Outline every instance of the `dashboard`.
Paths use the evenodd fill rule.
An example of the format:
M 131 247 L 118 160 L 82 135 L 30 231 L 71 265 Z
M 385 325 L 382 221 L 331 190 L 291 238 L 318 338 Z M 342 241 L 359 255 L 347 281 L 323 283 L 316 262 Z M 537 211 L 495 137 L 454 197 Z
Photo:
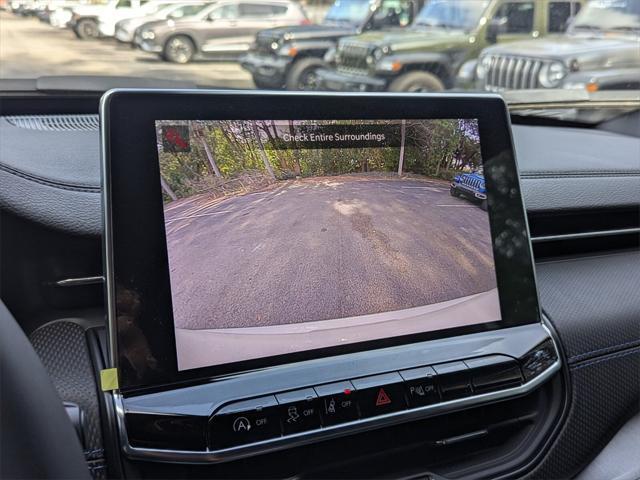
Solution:
M 532 125 L 524 118 L 511 118 L 512 138 L 531 241 L 540 311 L 533 310 L 536 321 L 517 322 L 503 307 L 512 282 L 495 251 L 500 295 L 503 326 L 442 329 L 390 343 L 369 342 L 362 348 L 329 349 L 322 355 L 264 358 L 216 369 L 210 362 L 183 370 L 176 365 L 176 346 L 168 346 L 143 328 L 139 330 L 154 356 L 127 349 L 129 375 L 120 374 L 115 388 L 102 388 L 101 375 L 124 360 L 114 354 L 114 337 L 120 338 L 104 299 L 103 283 L 113 273 L 103 270 L 103 214 L 99 128 L 96 98 L 76 99 L 15 99 L 3 102 L 0 123 L 0 206 L 2 210 L 2 277 L 0 295 L 32 342 L 62 399 L 82 412 L 74 423 L 83 442 L 85 459 L 94 478 L 104 475 L 133 478 L 179 477 L 418 478 L 571 478 L 583 471 L 628 420 L 638 414 L 640 386 L 629 379 L 640 366 L 638 211 L 640 200 L 639 137 L 617 132 L 614 124 L 588 129 L 570 125 Z M 126 132 L 136 132 L 139 146 L 156 134 L 156 128 L 133 129 L 124 106 L 110 121 L 118 136 L 112 139 L 113 161 L 124 167 L 111 175 L 111 181 L 133 177 L 128 198 L 120 189 L 110 205 L 126 205 L 162 187 L 129 168 L 119 151 L 136 152 Z M 167 97 L 135 118 L 137 122 L 152 120 L 205 120 L 192 106 L 188 114 L 172 115 Z M 167 209 L 162 201 L 117 216 L 128 220 L 111 228 L 129 231 L 154 209 Z M 400 114 L 380 104 L 378 118 L 391 121 L 384 128 L 400 128 L 400 119 L 416 119 L 405 105 Z M 262 120 L 257 97 L 250 113 L 209 120 Z M 481 149 L 489 191 L 491 186 L 490 149 Z M 157 169 L 158 156 L 146 155 L 136 168 Z M 341 119 L 328 104 L 325 116 L 315 110 L 313 119 Z M 494 237 L 499 218 L 490 196 L 489 211 Z M 482 112 L 453 112 L 452 118 L 484 118 Z M 135 376 L 137 362 L 151 367 L 148 376 Z M 168 249 L 164 236 L 160 243 L 146 239 L 142 244 Z M 132 277 L 124 263 L 116 266 L 122 277 Z M 131 254 L 142 262 L 152 247 Z M 167 318 L 178 318 L 180 311 L 167 309 Z M 253 102 L 238 96 L 236 108 Z M 157 148 L 162 136 L 143 148 Z M 472 214 L 483 212 L 476 204 Z

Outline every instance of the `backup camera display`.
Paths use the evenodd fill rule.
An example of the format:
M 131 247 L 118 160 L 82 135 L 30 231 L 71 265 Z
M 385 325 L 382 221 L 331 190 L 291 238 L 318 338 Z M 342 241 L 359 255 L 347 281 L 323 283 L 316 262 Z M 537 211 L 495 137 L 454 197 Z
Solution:
M 183 370 L 501 320 L 493 257 L 477 121 L 473 119 L 431 119 L 427 120 L 289 121 L 156 121 L 178 369 Z

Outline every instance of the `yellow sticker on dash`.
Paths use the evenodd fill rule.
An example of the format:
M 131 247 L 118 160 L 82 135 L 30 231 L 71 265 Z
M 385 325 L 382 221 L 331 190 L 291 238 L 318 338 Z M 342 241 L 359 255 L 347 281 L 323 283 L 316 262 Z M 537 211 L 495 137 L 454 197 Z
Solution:
M 104 369 L 100 371 L 101 389 L 103 391 L 110 391 L 115 390 L 119 388 L 118 381 L 118 376 L 116 368 L 110 368 L 108 369 Z

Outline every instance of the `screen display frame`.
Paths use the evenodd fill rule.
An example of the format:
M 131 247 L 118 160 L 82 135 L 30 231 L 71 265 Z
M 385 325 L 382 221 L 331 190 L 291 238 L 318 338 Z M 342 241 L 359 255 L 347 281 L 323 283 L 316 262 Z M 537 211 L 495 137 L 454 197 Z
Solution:
M 346 94 L 187 90 L 168 90 L 118 89 L 105 93 L 100 105 L 103 186 L 105 279 L 110 341 L 110 362 L 118 371 L 120 390 L 124 392 L 152 388 L 171 388 L 176 385 L 287 363 L 541 322 L 531 245 L 511 135 L 509 115 L 503 99 L 497 95 L 441 94 Z M 156 120 L 345 120 L 458 119 L 478 119 L 496 273 L 502 319 L 498 321 L 306 351 L 182 371 L 178 369 L 156 133 Z

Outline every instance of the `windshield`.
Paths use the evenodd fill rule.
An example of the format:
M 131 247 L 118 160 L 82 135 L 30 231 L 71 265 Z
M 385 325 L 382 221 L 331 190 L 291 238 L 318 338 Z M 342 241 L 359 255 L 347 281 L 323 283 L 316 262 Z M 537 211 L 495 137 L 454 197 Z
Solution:
M 571 27 L 572 31 L 594 30 L 599 31 L 638 31 L 640 28 L 640 1 L 636 0 L 600 0 L 589 3 L 577 16 Z
M 456 29 L 470 30 L 477 26 L 479 20 L 488 5 L 489 1 L 473 0 L 469 0 L 453 1 L 455 0 L 441 1 L 436 0 L 428 3 L 426 7 L 420 12 L 416 19 L 415 25 L 431 27 L 438 27 Z
M 346 23 L 355 24 L 360 24 L 366 19 L 370 12 L 370 7 L 373 3 L 369 0 L 337 0 L 329 9 L 325 17 L 326 22 Z
M 201 11 L 210 4 L 205 4 L 201 5 L 199 4 L 197 5 L 185 5 L 177 7 L 173 6 L 165 9 L 160 13 L 166 13 L 168 18 L 176 19 L 182 17 L 195 15 Z
M 500 94 L 519 115 L 541 115 L 581 122 L 596 123 L 640 106 L 640 0 L 217 0 L 0 0 L 0 83 L 15 90 L 16 80 L 36 90 L 36 79 L 54 76 L 56 85 L 78 88 L 82 81 L 71 77 L 98 77 L 96 84 L 116 87 L 143 86 L 202 88 L 326 91 L 377 93 L 467 92 Z

